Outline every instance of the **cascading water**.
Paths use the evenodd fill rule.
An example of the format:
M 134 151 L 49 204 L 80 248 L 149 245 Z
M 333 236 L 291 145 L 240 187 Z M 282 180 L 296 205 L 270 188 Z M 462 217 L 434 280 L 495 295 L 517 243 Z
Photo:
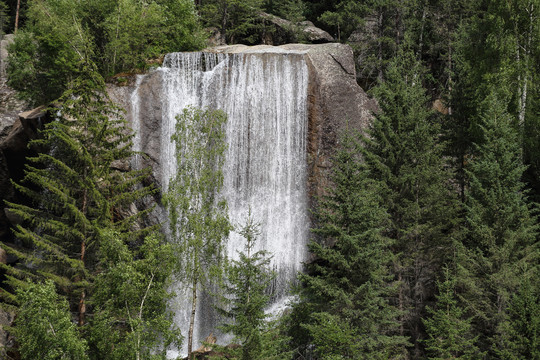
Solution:
M 161 72 L 163 88 L 162 103 L 161 163 L 162 167 L 161 181 L 165 190 L 176 170 L 173 144 L 169 141 L 175 127 L 175 117 L 187 106 L 208 107 L 224 110 L 228 116 L 226 135 L 228 146 L 224 168 L 224 186 L 222 194 L 228 202 L 230 219 L 236 227 L 244 224 L 250 207 L 254 220 L 260 224 L 259 248 L 267 250 L 273 254 L 272 265 L 278 274 L 272 289 L 272 312 L 286 302 L 290 285 L 295 279 L 307 254 L 306 246 L 309 224 L 307 198 L 307 95 L 308 73 L 304 54 L 297 52 L 257 52 L 240 54 L 192 53 L 174 53 L 166 56 L 163 67 L 156 71 Z M 212 308 L 210 296 L 204 295 L 199 298 L 195 328 L 194 349 L 211 333 L 215 333 L 219 321 Z M 179 283 L 175 322 L 186 336 L 189 324 L 190 292 Z M 238 234 L 232 233 L 228 239 L 227 250 L 228 257 L 236 257 L 236 251 L 244 249 L 245 241 Z M 179 352 L 169 352 L 171 357 L 177 356 Z M 217 335 L 222 343 L 224 338 Z
M 144 78 L 144 75 L 137 75 L 136 78 L 134 91 L 130 94 L 130 111 L 131 117 L 130 121 L 133 128 L 139 130 L 135 132 L 133 140 L 133 150 L 137 152 L 141 152 L 141 131 L 140 133 L 141 122 L 139 109 L 140 105 L 140 93 L 139 89 L 140 85 Z M 141 167 L 140 160 L 140 155 L 136 153 L 134 161 L 134 167 L 137 168 Z

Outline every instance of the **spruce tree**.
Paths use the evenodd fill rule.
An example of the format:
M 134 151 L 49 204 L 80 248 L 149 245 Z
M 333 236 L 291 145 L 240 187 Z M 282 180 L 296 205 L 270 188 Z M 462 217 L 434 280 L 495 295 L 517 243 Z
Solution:
M 519 289 L 512 297 L 508 309 L 508 314 L 502 322 L 500 326 L 502 335 L 497 338 L 497 348 L 493 350 L 499 359 L 540 359 L 540 338 L 538 333 L 540 328 L 540 291 L 536 279 L 538 279 L 537 274 L 531 274 L 532 276 L 522 279 Z
M 116 228 L 125 240 L 128 235 L 135 240 L 138 234 L 129 232 L 142 212 L 137 215 L 124 217 L 120 215 L 127 206 L 151 193 L 151 188 L 138 185 L 148 170 L 119 171 L 117 164 L 128 161 L 133 154 L 131 136 L 118 109 L 106 95 L 103 79 L 94 72 L 91 66 L 84 71 L 85 77 L 74 82 L 72 88 L 64 93 L 57 106 L 48 110 L 55 119 L 46 125 L 39 138 L 29 144 L 39 153 L 34 157 L 30 158 L 22 184 L 14 184 L 16 188 L 29 202 L 22 204 L 8 203 L 10 211 L 24 220 L 14 230 L 18 245 L 4 244 L 3 248 L 19 258 L 21 264 L 15 267 L 2 265 L 8 275 L 8 283 L 14 288 L 25 287 L 24 278 L 53 280 L 61 293 L 67 296 L 73 311 L 77 313 L 79 326 L 86 323 L 87 299 L 98 268 L 99 230 L 106 228 Z M 15 299 L 7 292 L 2 292 L 8 301 Z
M 478 336 L 474 336 L 472 332 L 471 318 L 467 316 L 466 310 L 460 306 L 456 292 L 456 279 L 448 267 L 444 271 L 444 276 L 443 281 L 438 282 L 438 291 L 435 308 L 428 307 L 427 310 L 430 315 L 424 322 L 428 337 L 425 341 L 427 351 L 430 356 L 429 359 L 436 360 L 453 359 L 472 360 L 482 358 L 477 347 L 476 343 Z
M 439 120 L 428 107 L 428 98 L 422 84 L 424 71 L 412 52 L 401 50 L 398 56 L 392 60 L 385 75 L 386 80 L 373 89 L 373 93 L 379 102 L 380 110 L 376 114 L 367 139 L 363 154 L 370 171 L 370 177 L 379 190 L 383 206 L 388 210 L 389 224 L 384 234 L 392 240 L 392 250 L 394 254 L 393 272 L 400 285 L 396 301 L 400 310 L 408 313 L 401 318 L 401 335 L 410 336 L 413 343 L 415 356 L 423 356 L 420 340 L 424 335 L 421 319 L 425 312 L 425 301 L 435 293 L 434 280 L 445 260 L 444 251 L 451 243 L 450 236 L 456 224 L 456 204 L 454 195 L 450 188 L 450 175 L 442 155 L 441 129 Z
M 479 344 L 482 350 L 489 350 L 491 356 L 496 356 L 496 352 L 504 351 L 506 338 L 510 336 L 506 323 L 509 317 L 512 295 L 519 292 L 521 278 L 529 278 L 537 272 L 539 253 L 537 238 L 538 224 L 534 209 L 528 202 L 522 179 L 524 169 L 519 134 L 515 127 L 515 120 L 506 110 L 506 102 L 494 90 L 483 104 L 482 129 L 483 138 L 481 143 L 476 144 L 476 154 L 467 171 L 470 181 L 466 204 L 466 219 L 468 230 L 459 258 L 460 272 L 458 276 L 464 291 L 463 298 L 466 306 L 473 311 L 475 332 L 480 333 Z
M 390 251 L 391 240 L 383 234 L 389 219 L 379 197 L 374 190 L 378 185 L 369 179 L 369 171 L 361 164 L 359 135 L 345 134 L 341 140 L 340 148 L 333 161 L 332 179 L 333 185 L 327 196 L 321 199 L 316 210 L 317 225 L 314 231 L 318 238 L 308 245 L 316 260 L 307 265 L 306 272 L 299 275 L 302 285 L 300 294 L 303 301 L 295 311 L 305 307 L 308 314 L 302 325 L 319 358 L 325 359 L 338 358 L 348 359 L 359 358 L 371 359 L 392 358 L 403 354 L 407 340 L 398 334 L 398 319 L 400 312 L 390 303 L 390 299 L 395 293 L 396 287 L 390 272 L 393 257 Z
M 255 251 L 257 238 L 260 233 L 257 225 L 249 213 L 246 223 L 238 233 L 246 240 L 244 251 L 238 251 L 239 260 L 232 260 L 226 267 L 225 303 L 226 307 L 220 311 L 230 322 L 222 325 L 223 332 L 234 334 L 236 341 L 242 346 L 240 358 L 245 360 L 268 359 L 272 354 L 266 353 L 263 358 L 263 339 L 264 333 L 267 329 L 268 315 L 264 312 L 270 300 L 267 290 L 275 276 L 270 267 L 271 258 L 266 250 Z

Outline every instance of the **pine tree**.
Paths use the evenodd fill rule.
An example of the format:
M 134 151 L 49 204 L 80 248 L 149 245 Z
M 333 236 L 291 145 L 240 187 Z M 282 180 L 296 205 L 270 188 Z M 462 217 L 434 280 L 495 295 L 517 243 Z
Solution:
M 275 276 L 270 267 L 271 258 L 266 250 L 255 251 L 256 242 L 259 234 L 259 225 L 255 224 L 250 211 L 246 223 L 238 233 L 246 240 L 244 251 L 238 252 L 239 260 L 232 260 L 226 267 L 225 306 L 220 312 L 232 322 L 222 325 L 223 331 L 234 335 L 237 342 L 242 346 L 240 359 L 247 360 L 268 359 L 269 353 L 262 357 L 263 343 L 263 334 L 267 327 L 268 316 L 264 311 L 270 300 L 267 290 Z
M 209 285 L 212 280 L 220 279 L 223 271 L 224 243 L 230 230 L 226 201 L 219 194 L 224 182 L 222 169 L 226 147 L 224 125 L 227 119 L 223 111 L 188 107 L 177 117 L 176 130 L 170 140 L 175 142 L 177 173 L 170 182 L 168 191 L 164 200 L 169 212 L 169 225 L 172 238 L 176 244 L 180 263 L 180 277 L 191 288 L 192 298 L 192 305 L 188 336 L 188 358 L 192 353 L 193 330 L 198 296 L 200 291 Z
M 118 162 L 127 162 L 133 154 L 131 136 L 117 107 L 110 101 L 105 93 L 103 80 L 92 71 L 86 71 L 86 77 L 75 82 L 59 101 L 59 107 L 48 110 L 56 118 L 45 126 L 40 138 L 30 143 L 39 154 L 30 159 L 22 184 L 14 184 L 17 190 L 28 200 L 28 204 L 7 203 L 11 212 L 21 217 L 24 222 L 15 228 L 15 235 L 21 246 L 4 244 L 3 248 L 20 259 L 20 266 L 14 267 L 2 265 L 8 275 L 9 283 L 13 288 L 24 287 L 26 283 L 20 279 L 52 279 L 61 293 L 67 296 L 73 310 L 77 309 L 79 326 L 86 323 L 87 299 L 98 268 L 98 237 L 101 228 L 116 228 L 124 239 L 128 234 L 134 240 L 138 235 L 130 232 L 136 220 L 146 212 L 124 218 L 119 215 L 127 206 L 151 193 L 151 188 L 138 185 L 148 170 L 134 171 L 120 171 L 115 168 Z M 13 300 L 9 293 L 3 292 L 3 296 Z
M 262 9 L 263 0 L 209 0 L 201 3 L 200 7 L 200 11 L 207 25 L 215 27 L 219 29 L 222 43 L 239 43 L 241 42 L 254 43 L 258 40 L 257 31 L 254 31 L 258 28 L 257 19 Z
M 393 257 L 390 252 L 391 240 L 383 234 L 388 218 L 380 198 L 374 190 L 377 185 L 369 179 L 368 172 L 361 163 L 359 135 L 345 134 L 342 138 L 339 150 L 333 162 L 332 178 L 333 186 L 318 205 L 316 213 L 317 225 L 314 231 L 318 239 L 310 243 L 309 248 L 316 260 L 308 264 L 306 273 L 299 274 L 302 285 L 300 294 L 303 301 L 299 307 L 307 307 L 308 314 L 302 325 L 320 358 L 326 359 L 337 358 L 364 358 L 368 359 L 393 358 L 403 353 L 408 341 L 397 333 L 399 312 L 389 301 L 396 289 L 390 273 Z
M 536 272 L 521 280 L 519 290 L 512 297 L 508 310 L 508 315 L 502 323 L 500 327 L 504 336 L 501 336 L 497 339 L 498 347 L 495 351 L 498 357 L 502 359 L 540 359 L 540 337 L 538 333 L 540 328 L 540 291 L 536 279 L 538 279 L 538 273 Z
M 414 347 L 415 356 L 421 356 L 422 350 L 420 340 L 424 335 L 421 319 L 424 315 L 425 300 L 434 294 L 434 279 L 445 261 L 443 250 L 451 244 L 450 237 L 456 222 L 456 206 L 454 196 L 450 188 L 450 174 L 446 169 L 442 154 L 443 145 L 440 139 L 441 133 L 439 122 L 427 105 L 428 99 L 422 85 L 423 73 L 422 67 L 411 52 L 401 51 L 399 56 L 393 59 L 385 75 L 386 80 L 373 89 L 381 110 L 375 116 L 363 153 L 370 171 L 370 176 L 376 185 L 382 198 L 382 204 L 388 211 L 390 223 L 384 233 L 392 240 L 392 250 L 395 255 L 393 272 L 400 284 L 397 301 L 400 311 L 409 313 L 401 318 L 401 335 L 411 337 Z
M 471 318 L 467 317 L 466 310 L 460 306 L 456 294 L 456 281 L 455 276 L 451 273 L 449 268 L 444 269 L 444 277 L 442 282 L 438 282 L 438 294 L 436 297 L 436 308 L 426 308 L 431 317 L 424 320 L 428 337 L 425 341 L 427 353 L 432 355 L 428 358 L 434 360 L 455 359 L 470 360 L 482 358 L 475 343 L 478 337 L 473 336 L 472 331 Z
M 466 306 L 474 311 L 475 321 L 475 332 L 481 335 L 479 344 L 482 350 L 489 350 L 493 357 L 495 349 L 502 351 L 504 339 L 509 336 L 505 324 L 508 319 L 512 295 L 518 291 L 522 277 L 529 278 L 536 270 L 539 254 L 537 239 L 538 226 L 536 217 L 524 191 L 524 185 L 521 180 L 525 167 L 523 163 L 518 131 L 514 127 L 514 118 L 505 110 L 507 102 L 502 100 L 497 92 L 492 92 L 485 102 L 482 120 L 483 141 L 476 145 L 476 154 L 467 171 L 470 181 L 466 205 L 466 218 L 468 230 L 460 258 L 460 271 L 458 278 L 465 290 L 463 296 Z

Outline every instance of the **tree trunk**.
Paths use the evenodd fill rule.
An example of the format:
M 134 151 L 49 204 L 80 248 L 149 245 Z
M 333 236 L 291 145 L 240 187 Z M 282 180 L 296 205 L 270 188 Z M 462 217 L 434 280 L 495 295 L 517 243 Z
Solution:
M 379 82 L 383 82 L 383 69 L 382 60 L 383 56 L 382 41 L 381 41 L 383 34 L 383 8 L 379 9 L 378 24 L 378 57 L 378 66 L 377 64 L 378 70 L 378 78 Z
M 221 41 L 224 45 L 225 44 L 227 43 L 226 34 L 227 27 L 228 11 L 228 6 L 226 3 L 225 6 L 223 10 L 221 24 Z
M 527 37 L 527 42 L 525 46 L 524 53 L 524 59 L 523 59 L 525 70 L 523 76 L 523 85 L 522 85 L 519 103 L 519 124 L 523 132 L 525 120 L 527 102 L 527 98 L 529 75 L 529 68 L 530 56 L 532 40 L 533 27 L 535 19 L 533 15 L 534 9 L 534 4 L 531 4 L 529 10 L 529 27 Z M 517 51 L 519 57 L 519 45 Z
M 81 293 L 79 304 L 79 319 L 78 324 L 79 326 L 83 326 L 85 322 L 85 314 L 86 310 L 85 299 L 86 294 L 84 289 Z
M 448 75 L 448 94 L 449 100 L 447 106 L 448 104 L 448 115 L 452 117 L 452 83 L 453 79 L 452 74 L 453 69 L 452 62 L 452 42 L 450 38 L 449 37 L 448 46 L 448 57 L 447 61 Z
M 426 11 L 425 6 L 422 11 L 421 26 L 419 41 L 418 48 L 418 52 L 417 56 L 419 61 L 421 61 L 422 57 L 423 42 L 425 25 Z
M 16 33 L 18 29 L 19 16 L 20 10 L 20 0 L 17 0 L 16 14 L 15 21 L 14 29 L 14 33 Z
M 192 285 L 192 309 L 190 319 L 188 338 L 188 359 L 192 359 L 193 335 L 195 316 L 196 312 L 197 296 L 197 284 L 198 282 L 196 277 L 194 277 Z
M 84 289 L 83 289 L 80 296 L 79 304 L 78 308 L 79 314 L 79 320 L 78 322 L 79 326 L 83 326 L 85 322 L 85 318 L 86 308 L 85 301 L 86 293 Z M 81 252 L 80 259 L 82 263 L 83 267 L 85 267 L 85 263 L 86 243 L 84 238 L 81 243 Z M 87 203 L 88 199 L 87 198 L 87 192 L 88 191 L 84 190 L 83 197 L 82 212 L 86 217 Z M 82 233 L 86 235 L 85 228 Z M 84 174 L 86 177 L 86 170 Z M 81 279 L 82 281 L 82 276 Z

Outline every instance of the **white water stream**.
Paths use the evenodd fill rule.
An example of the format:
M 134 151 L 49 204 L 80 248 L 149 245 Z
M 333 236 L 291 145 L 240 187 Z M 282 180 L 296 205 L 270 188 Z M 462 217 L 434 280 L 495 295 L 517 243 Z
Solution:
M 272 287 L 272 304 L 268 309 L 276 309 L 288 299 L 290 285 L 295 279 L 307 254 L 306 246 L 309 226 L 307 195 L 307 95 L 308 73 L 304 55 L 297 53 L 282 53 L 263 52 L 243 54 L 177 53 L 167 55 L 161 68 L 156 71 L 161 72 L 163 88 L 162 92 L 161 159 L 162 169 L 161 182 L 166 190 L 169 179 L 175 174 L 174 144 L 169 143 L 175 127 L 175 117 L 188 105 L 221 109 L 228 114 L 226 133 L 228 147 L 224 168 L 224 185 L 222 195 L 227 199 L 230 218 L 234 225 L 241 226 L 245 221 L 250 207 L 255 221 L 261 224 L 259 241 L 259 248 L 267 250 L 273 254 L 272 264 L 278 275 Z M 211 298 L 207 295 L 202 295 L 199 302 L 195 329 L 194 350 L 211 333 L 217 334 L 222 343 L 225 339 L 215 330 L 219 320 L 211 306 Z M 182 291 L 182 285 L 178 283 L 176 307 L 177 316 L 175 320 L 187 340 L 191 299 L 189 291 Z M 234 232 L 228 240 L 227 249 L 228 256 L 236 258 L 236 251 L 244 248 L 244 239 Z M 168 353 L 171 357 L 187 353 L 185 349 Z M 145 119 L 131 120 L 135 128 Z M 143 139 L 136 138 L 135 142 L 138 150 Z M 131 109 L 136 111 L 138 117 L 138 105 L 134 104 Z M 140 96 L 132 96 L 133 101 L 138 101 Z

